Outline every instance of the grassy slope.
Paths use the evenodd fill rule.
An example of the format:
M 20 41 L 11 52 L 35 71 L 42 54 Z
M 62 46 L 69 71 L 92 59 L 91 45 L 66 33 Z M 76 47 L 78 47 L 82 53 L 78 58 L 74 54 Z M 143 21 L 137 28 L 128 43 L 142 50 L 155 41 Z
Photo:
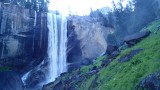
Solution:
M 96 81 L 96 86 L 94 85 L 91 86 L 91 82 L 94 80 L 95 76 L 93 76 L 87 77 L 83 83 L 79 83 L 78 85 L 80 89 L 81 90 L 87 90 L 88 88 L 90 86 L 90 90 L 133 90 L 140 80 L 147 76 L 148 75 L 158 70 L 160 70 L 160 31 L 158 31 L 157 34 L 152 33 L 149 37 L 146 38 L 136 45 L 131 48 L 127 49 L 123 51 L 122 52 L 120 56 L 116 58 L 113 62 L 111 62 L 109 66 L 105 67 L 102 68 L 98 74 L 98 78 Z M 133 58 L 128 62 L 122 63 L 118 63 L 117 59 L 121 56 L 126 54 L 132 50 L 136 49 L 137 48 L 144 48 L 144 51 L 141 52 Z M 94 65 L 99 66 L 100 66 L 101 61 L 107 56 L 102 56 L 104 57 L 99 57 L 96 62 L 92 65 L 84 67 L 80 70 L 84 73 L 90 70 Z M 153 32 L 155 32 L 157 28 L 158 24 L 160 24 L 160 20 L 157 20 L 147 27 L 147 28 Z
M 152 32 L 151 35 L 144 39 L 140 42 L 134 46 L 123 51 L 121 51 L 121 54 L 107 66 L 106 67 L 102 67 L 101 64 L 103 60 L 106 60 L 106 55 L 99 57 L 96 60 L 92 65 L 82 67 L 81 69 L 78 69 L 72 72 L 73 73 L 68 73 L 60 78 L 64 84 L 63 83 L 64 86 L 62 87 L 67 87 L 68 85 L 74 87 L 75 90 L 134 90 L 136 86 L 140 81 L 148 75 L 158 70 L 160 70 L 160 30 L 158 31 L 157 32 L 157 27 L 160 23 L 160 20 L 156 20 L 147 27 Z M 131 59 L 130 61 L 122 63 L 118 63 L 118 59 L 122 56 L 127 54 L 131 51 L 138 48 L 142 48 L 145 49 Z M 97 66 L 97 68 L 99 71 L 98 73 L 89 75 L 86 75 L 87 72 L 91 71 L 94 66 Z M 51 84 L 49 87 L 53 88 L 55 86 Z M 68 83 L 64 82 L 66 81 L 70 81 Z M 76 78 L 76 77 L 80 77 L 81 78 Z M 157 34 L 154 33 L 156 32 Z M 77 79 L 79 80 L 74 80 Z

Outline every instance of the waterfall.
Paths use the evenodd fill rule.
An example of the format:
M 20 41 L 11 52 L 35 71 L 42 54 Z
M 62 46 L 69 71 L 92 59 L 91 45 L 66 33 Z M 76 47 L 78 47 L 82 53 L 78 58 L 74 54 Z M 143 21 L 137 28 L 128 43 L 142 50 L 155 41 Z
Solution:
M 67 22 L 66 17 L 65 17 L 61 15 L 57 15 L 53 13 L 48 13 L 47 19 L 48 21 L 49 36 L 48 37 L 48 55 L 49 65 L 50 63 L 49 68 L 49 75 L 48 82 L 54 81 L 56 77 L 57 77 L 62 73 L 66 71 L 67 71 L 66 56 L 66 49 L 67 33 Z

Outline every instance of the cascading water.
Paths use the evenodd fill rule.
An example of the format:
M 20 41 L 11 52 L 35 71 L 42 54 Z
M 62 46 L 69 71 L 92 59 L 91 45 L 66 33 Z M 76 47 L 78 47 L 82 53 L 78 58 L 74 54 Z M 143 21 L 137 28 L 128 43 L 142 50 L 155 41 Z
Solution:
M 66 50 L 67 34 L 67 22 L 66 17 L 65 17 L 61 15 L 57 15 L 53 13 L 48 13 L 47 19 L 48 19 L 49 36 L 48 39 L 48 53 L 49 65 L 50 63 L 49 68 L 49 73 L 48 82 L 50 82 L 54 81 L 56 77 L 57 77 L 62 73 L 66 71 L 67 71 L 66 56 Z

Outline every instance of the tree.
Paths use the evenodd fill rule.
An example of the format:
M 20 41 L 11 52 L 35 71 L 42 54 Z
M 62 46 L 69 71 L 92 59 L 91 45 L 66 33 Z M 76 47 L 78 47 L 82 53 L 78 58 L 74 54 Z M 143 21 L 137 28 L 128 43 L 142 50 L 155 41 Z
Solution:
M 154 8 L 158 8 L 154 5 L 155 0 L 133 0 L 133 1 L 128 3 L 126 7 L 123 7 L 121 0 L 120 0 L 118 4 L 115 4 L 113 1 L 114 11 L 115 12 L 113 12 L 116 18 L 116 22 L 115 27 L 116 31 L 115 33 L 118 38 L 122 38 L 127 35 L 130 34 L 137 32 L 138 32 L 144 27 L 151 22 L 157 17 L 156 14 L 156 10 L 158 10 Z
M 38 11 L 42 12 L 40 11 L 47 12 L 48 10 L 48 5 L 49 1 L 47 0 L 1 0 L 2 3 L 8 3 L 20 6 L 21 7 L 23 7 L 29 9 L 33 9 L 37 11 Z
M 125 7 L 124 8 L 121 1 L 119 1 L 118 4 L 115 4 L 113 1 L 114 11 L 113 12 L 116 18 L 115 25 L 115 31 L 116 29 L 115 33 L 118 39 L 120 39 L 124 37 L 124 36 L 128 34 L 128 30 L 127 27 L 130 23 L 130 17 L 133 11 L 132 6 L 133 5 L 129 4 Z
M 135 7 L 134 5 L 134 10 L 133 14 L 132 14 L 130 19 L 132 23 L 132 25 L 130 25 L 129 30 L 130 28 L 130 33 L 132 33 L 136 32 L 140 30 L 144 27 L 149 23 L 153 21 L 156 17 L 155 10 L 153 4 L 154 0 L 146 0 L 148 1 L 144 0 L 134 0 L 135 4 L 134 3 Z

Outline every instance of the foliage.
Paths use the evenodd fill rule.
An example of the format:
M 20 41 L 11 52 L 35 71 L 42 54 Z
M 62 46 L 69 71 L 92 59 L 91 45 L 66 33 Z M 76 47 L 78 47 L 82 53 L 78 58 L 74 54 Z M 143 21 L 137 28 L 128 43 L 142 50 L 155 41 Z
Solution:
M 130 23 L 130 17 L 132 13 L 133 10 L 132 5 L 133 4 L 129 4 L 125 7 L 123 7 L 122 3 L 120 0 L 118 4 L 115 4 L 113 1 L 114 11 L 115 12 L 113 12 L 116 18 L 115 25 L 115 31 L 116 29 L 115 34 L 119 40 L 119 38 L 122 38 L 126 35 L 128 34 L 128 30 L 127 27 Z
M 103 26 L 108 27 L 114 28 L 114 23 L 115 25 L 114 21 L 115 23 L 115 18 L 112 12 L 108 12 L 108 13 L 109 14 L 105 15 L 99 10 L 95 10 L 97 11 L 91 11 L 91 12 L 89 16 L 91 17 L 95 17 L 99 20 L 97 21 L 101 21 Z
M 48 5 L 49 1 L 47 0 L 2 0 L 1 2 L 5 4 L 5 3 L 17 5 L 21 7 L 23 7 L 29 9 L 33 9 L 37 11 L 41 11 L 46 12 L 48 11 Z
M 115 35 L 116 35 L 118 39 L 124 39 L 122 38 L 126 36 L 126 35 L 134 33 L 140 31 L 143 27 L 147 26 L 147 24 L 155 20 L 158 16 L 158 13 L 156 16 L 156 14 L 158 10 L 155 8 L 158 8 L 158 4 L 156 7 L 155 4 L 155 0 L 132 0 L 132 2 L 129 2 L 126 7 L 123 7 L 121 0 L 120 0 L 118 4 L 114 4 L 114 3 L 113 1 L 114 10 L 113 12 L 116 18 L 115 30 Z
M 147 26 L 147 24 L 153 21 L 154 21 L 154 20 L 156 17 L 155 10 L 153 4 L 154 0 L 146 0 L 148 1 L 144 0 L 135 0 L 135 4 L 134 7 L 135 5 L 134 12 L 133 11 L 132 15 L 130 19 L 130 22 L 132 22 L 130 26 L 127 28 L 131 31 L 128 33 L 133 33 L 138 31 L 142 28 L 146 26 Z

